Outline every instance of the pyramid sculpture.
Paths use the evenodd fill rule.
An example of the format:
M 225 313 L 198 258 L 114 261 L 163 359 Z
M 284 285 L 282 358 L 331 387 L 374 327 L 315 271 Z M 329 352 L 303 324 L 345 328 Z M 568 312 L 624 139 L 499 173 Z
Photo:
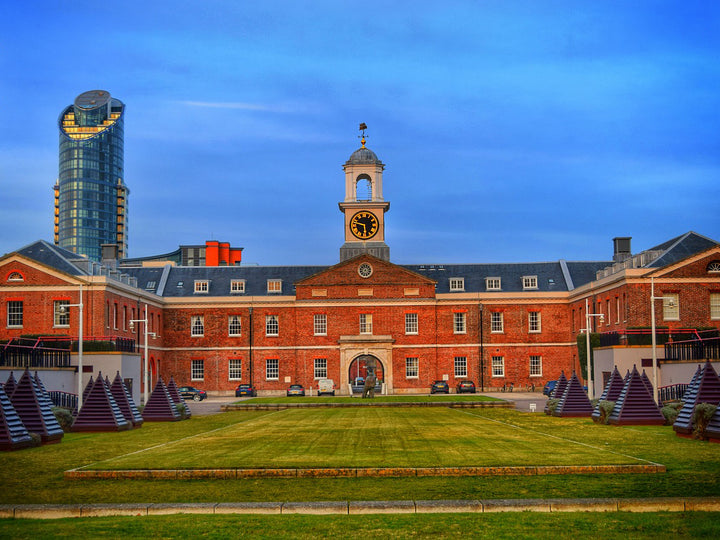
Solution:
M 30 445 L 32 440 L 28 432 L 3 389 L 0 386 L 0 449 L 5 451 L 21 449 Z
M 625 383 L 616 366 L 615 366 L 613 371 L 604 390 L 599 399 L 598 403 L 595 407 L 591 416 L 596 422 L 600 417 L 600 401 L 609 401 L 616 402 L 622 391 Z
M 641 375 L 641 378 L 646 387 L 654 399 L 654 388 L 651 382 L 644 369 Z
M 138 428 L 142 426 L 144 420 L 137 408 L 135 403 L 127 389 L 123 380 L 118 371 L 115 378 L 110 386 L 110 391 L 113 396 L 125 419 L 132 423 L 133 427 Z
M 574 370 L 573 373 L 553 414 L 554 416 L 565 417 L 588 417 L 593 413 L 593 408 L 587 395 Z
M 693 428 L 692 418 L 694 410 L 697 404 L 702 403 L 710 403 L 714 405 L 720 404 L 720 380 L 711 363 L 708 360 L 702 367 L 692 383 L 687 389 L 683 398 L 683 406 L 679 412 L 673 427 L 677 435 L 682 436 L 692 436 Z
M 38 388 L 30 372 L 26 369 L 19 381 L 11 398 L 11 402 L 22 422 L 28 431 L 39 435 L 43 444 L 56 443 L 62 439 L 64 432 L 52 411 L 52 404 L 42 393 Z
M 663 425 L 665 421 L 664 417 L 656 403 L 652 394 L 635 366 L 626 382 L 613 410 L 609 416 L 608 423 L 616 425 Z
M 166 386 L 160 376 L 155 387 L 143 410 L 142 414 L 145 421 L 176 421 L 181 420 L 180 414 L 177 410 L 173 401 L 169 394 Z
M 185 407 L 185 417 L 186 419 L 191 417 L 190 407 L 186 405 L 184 400 L 179 393 L 178 388 L 172 375 L 167 386 L 168 392 L 173 400 L 175 404 L 182 403 Z
M 556 383 L 556 385 L 549 397 L 549 399 L 559 399 L 562 395 L 567 384 L 567 379 L 563 371 L 561 371 L 561 374 Z M 543 412 L 546 414 L 551 414 L 548 404 L 549 400 L 547 401 Z
M 14 376 L 12 370 L 3 388 L 8 398 L 12 398 L 11 397 L 14 391 L 17 386 L 17 382 Z
M 702 371 L 702 367 L 698 363 L 698 366 L 692 378 L 685 391 L 681 400 L 685 404 L 690 398 L 690 389 L 695 387 Z
M 712 442 L 720 443 L 720 404 L 710 421 L 704 433 L 708 436 L 708 439 Z
M 72 432 L 92 432 L 121 431 L 133 428 L 131 423 L 126 419 L 114 399 L 100 372 L 84 401 L 80 410 L 72 425 Z
M 38 374 L 36 370 L 34 373 L 34 380 L 39 390 L 45 398 L 51 402 L 52 402 L 52 400 L 48 391 L 47 391 Z

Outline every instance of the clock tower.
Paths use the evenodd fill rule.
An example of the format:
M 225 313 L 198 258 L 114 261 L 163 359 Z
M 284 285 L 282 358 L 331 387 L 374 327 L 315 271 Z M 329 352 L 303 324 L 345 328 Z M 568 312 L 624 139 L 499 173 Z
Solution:
M 345 174 L 345 200 L 339 203 L 339 207 L 344 216 L 344 236 L 345 242 L 340 249 L 340 262 L 364 253 L 389 261 L 390 251 L 385 241 L 384 213 L 389 209 L 389 203 L 383 200 L 382 191 L 382 175 L 385 166 L 378 158 L 374 152 L 365 146 L 365 124 L 361 124 L 362 136 L 362 146 L 354 152 L 343 166 Z

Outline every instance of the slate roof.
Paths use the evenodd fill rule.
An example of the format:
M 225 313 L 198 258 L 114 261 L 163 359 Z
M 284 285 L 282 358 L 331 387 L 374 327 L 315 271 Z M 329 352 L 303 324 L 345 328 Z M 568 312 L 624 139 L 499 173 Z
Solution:
M 165 265 L 161 267 L 121 267 L 121 272 L 137 279 L 137 287 L 164 297 L 225 296 L 271 296 L 275 295 L 290 296 L 295 295 L 294 283 L 328 269 L 331 265 L 319 266 L 253 266 L 189 267 Z M 501 279 L 501 287 L 497 294 L 523 292 L 523 276 L 537 276 L 537 292 L 569 291 L 595 280 L 598 271 L 613 265 L 613 261 L 560 261 L 555 262 L 468 264 L 433 264 L 399 265 L 406 269 L 436 281 L 436 294 L 450 293 L 450 278 L 464 278 L 464 292 L 487 292 L 486 278 L 493 277 Z M 16 252 L 41 263 L 73 275 L 90 275 L 88 261 L 71 252 L 41 240 L 20 249 Z M 647 267 L 657 267 L 671 264 L 720 244 L 695 232 L 688 232 L 651 249 L 663 253 Z M 282 280 L 282 290 L 278 293 L 267 293 L 267 281 L 272 279 Z M 231 293 L 231 280 L 245 280 L 245 293 Z M 194 293 L 195 280 L 207 280 L 209 284 L 208 293 Z

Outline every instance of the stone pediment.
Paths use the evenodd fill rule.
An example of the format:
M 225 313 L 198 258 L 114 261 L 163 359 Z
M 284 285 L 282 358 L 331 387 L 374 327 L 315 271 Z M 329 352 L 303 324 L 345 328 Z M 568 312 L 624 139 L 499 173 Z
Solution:
M 395 298 L 435 298 L 435 281 L 405 268 L 372 256 L 365 254 L 340 263 L 295 283 L 297 300 L 308 299 Z

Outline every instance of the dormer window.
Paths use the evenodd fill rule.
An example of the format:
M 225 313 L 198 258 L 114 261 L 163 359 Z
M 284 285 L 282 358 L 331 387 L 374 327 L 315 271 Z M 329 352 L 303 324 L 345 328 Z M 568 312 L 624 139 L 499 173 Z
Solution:
M 499 277 L 490 277 L 486 278 L 486 290 L 491 291 L 497 291 L 501 290 L 501 278 Z
M 449 283 L 450 292 L 451 291 L 464 291 L 464 278 L 450 278 Z
M 282 293 L 282 280 L 278 279 L 267 279 L 267 293 Z
M 523 290 L 535 290 L 538 288 L 537 281 L 537 276 L 523 276 L 522 278 Z
M 245 280 L 231 280 L 231 285 L 230 292 L 233 293 L 245 293 Z
M 194 292 L 197 294 L 207 294 L 209 291 L 209 281 L 207 280 L 195 280 L 194 283 Z

